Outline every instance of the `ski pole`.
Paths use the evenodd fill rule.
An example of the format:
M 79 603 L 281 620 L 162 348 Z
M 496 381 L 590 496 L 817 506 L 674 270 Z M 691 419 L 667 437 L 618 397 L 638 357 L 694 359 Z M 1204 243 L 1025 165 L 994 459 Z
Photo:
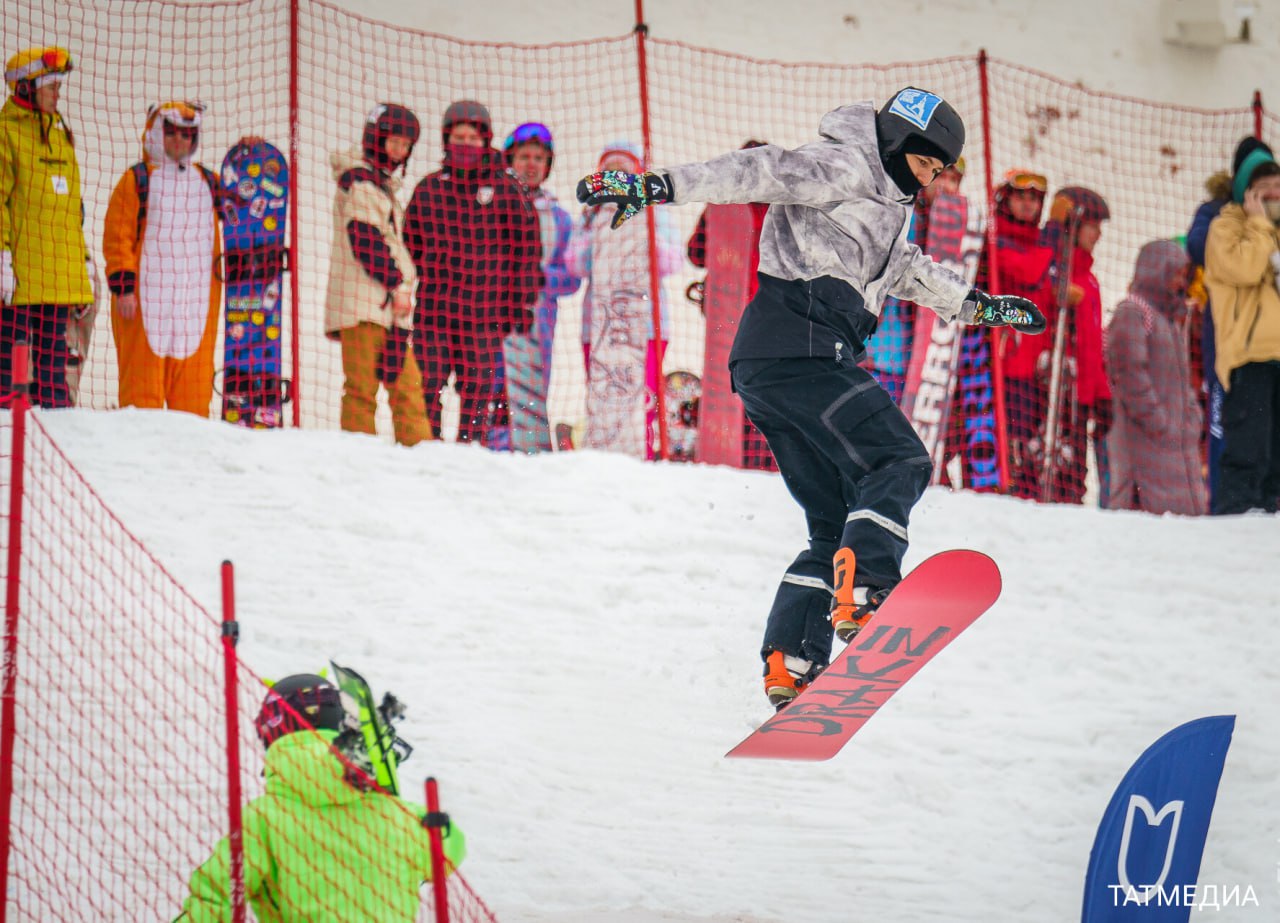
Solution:
M 1060 408 L 1066 335 L 1071 310 L 1069 302 L 1070 284 L 1076 235 L 1081 208 L 1077 205 L 1068 216 L 1063 241 L 1063 253 L 1060 260 L 1061 272 L 1058 281 L 1056 296 L 1059 308 L 1054 337 L 1043 448 L 1044 454 L 1041 477 L 1040 502 L 1048 502 L 1051 494 L 1060 423 Z

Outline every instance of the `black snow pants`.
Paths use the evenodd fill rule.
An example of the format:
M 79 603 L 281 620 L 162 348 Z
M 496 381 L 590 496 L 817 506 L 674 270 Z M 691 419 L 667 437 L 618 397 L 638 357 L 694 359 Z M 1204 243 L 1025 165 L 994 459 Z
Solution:
M 732 381 L 749 418 L 767 439 L 787 488 L 806 513 L 810 542 L 785 573 L 770 612 L 763 642 L 762 657 L 776 650 L 825 666 L 829 662 L 832 640 L 829 610 L 834 590 L 834 552 L 844 546 L 856 554 L 855 585 L 889 589 L 901 581 L 901 563 L 907 547 L 909 513 L 929 484 L 933 467 L 922 442 L 903 413 L 873 377 L 850 358 L 816 357 L 773 359 L 739 359 L 731 364 Z
M 1276 512 L 1280 491 L 1280 361 L 1249 363 L 1232 370 L 1229 390 L 1225 394 L 1222 411 L 1223 447 L 1218 469 L 1218 478 L 1211 511 L 1216 515 L 1244 513 L 1254 509 Z

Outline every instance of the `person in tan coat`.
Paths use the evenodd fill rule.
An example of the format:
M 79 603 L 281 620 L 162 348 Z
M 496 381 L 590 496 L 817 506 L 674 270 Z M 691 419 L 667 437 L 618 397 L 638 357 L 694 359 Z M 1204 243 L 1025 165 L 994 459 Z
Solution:
M 203 107 L 195 103 L 171 101 L 150 108 L 142 138 L 144 159 L 125 172 L 115 186 L 107 210 L 103 242 L 108 285 L 112 294 L 111 319 L 119 366 L 119 404 L 123 406 L 177 410 L 208 417 L 213 390 L 214 354 L 223 289 L 215 268 L 221 259 L 216 175 L 194 161 L 198 146 Z
M 1206 281 L 1212 303 L 1216 346 L 1215 368 L 1225 391 L 1222 415 L 1224 445 L 1212 507 L 1214 515 L 1261 511 L 1275 514 L 1280 496 L 1280 231 L 1280 166 L 1265 149 L 1257 149 L 1245 157 L 1232 182 L 1232 198 L 1210 225 L 1206 245 Z
M 410 446 L 434 437 L 426 415 L 420 368 L 408 347 L 413 317 L 413 295 L 418 281 L 414 264 L 401 236 L 405 215 L 396 195 L 400 185 L 397 171 L 402 172 L 421 130 L 414 112 L 396 104 L 380 104 L 371 112 L 365 124 L 361 150 L 330 157 L 338 189 L 334 204 L 334 233 L 326 298 L 325 335 L 340 340 L 345 378 L 340 422 L 344 431 L 374 434 L 377 391 L 380 381 L 388 391 L 396 442 Z

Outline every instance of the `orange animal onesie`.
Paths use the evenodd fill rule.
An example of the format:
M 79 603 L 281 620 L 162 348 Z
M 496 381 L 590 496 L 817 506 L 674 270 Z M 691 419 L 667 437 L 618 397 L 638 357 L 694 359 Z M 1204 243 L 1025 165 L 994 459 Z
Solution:
M 200 109 L 184 103 L 164 103 L 149 114 L 143 137 L 144 161 L 121 176 L 111 197 L 106 217 L 103 249 L 108 283 L 112 293 L 111 320 L 119 364 L 119 405 L 170 409 L 208 416 L 213 388 L 213 358 L 223 286 L 214 270 L 222 256 L 215 196 L 216 178 L 193 161 L 200 140 L 197 132 L 190 154 L 178 162 L 165 155 L 163 122 L 199 129 Z M 119 304 L 121 296 L 136 293 L 139 306 L 130 318 L 123 317 Z M 145 167 L 145 203 L 140 195 L 138 173 Z

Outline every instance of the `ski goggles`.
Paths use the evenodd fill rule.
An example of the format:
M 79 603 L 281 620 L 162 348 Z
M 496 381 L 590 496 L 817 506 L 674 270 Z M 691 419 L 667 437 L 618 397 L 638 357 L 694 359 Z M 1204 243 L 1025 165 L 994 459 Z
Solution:
M 532 122 L 522 124 L 512 131 L 507 137 L 503 146 L 503 150 L 509 150 L 519 145 L 532 142 L 538 143 L 546 147 L 549 151 L 554 151 L 554 144 L 550 130 L 541 123 Z
M 52 47 L 44 50 L 40 59 L 45 68 L 52 71 L 69 71 L 71 67 L 71 55 L 66 49 L 59 47 Z
M 1047 178 L 1043 175 L 1016 169 L 1007 172 L 1002 183 L 1016 190 L 1033 190 L 1043 194 L 1047 193 Z

